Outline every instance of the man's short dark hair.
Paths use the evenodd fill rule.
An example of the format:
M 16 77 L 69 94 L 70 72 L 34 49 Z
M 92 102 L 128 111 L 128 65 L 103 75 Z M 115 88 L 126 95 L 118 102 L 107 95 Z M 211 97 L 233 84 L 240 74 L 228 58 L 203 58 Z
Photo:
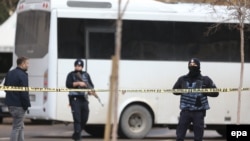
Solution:
M 19 65 L 20 65 L 27 60 L 28 60 L 28 58 L 23 56 L 22 56 L 18 58 L 16 62 L 18 66 Z

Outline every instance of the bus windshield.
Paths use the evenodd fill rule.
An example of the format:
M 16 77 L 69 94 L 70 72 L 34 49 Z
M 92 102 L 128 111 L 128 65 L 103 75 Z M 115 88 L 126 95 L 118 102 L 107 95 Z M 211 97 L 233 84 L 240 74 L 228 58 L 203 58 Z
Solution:
M 50 27 L 50 14 L 49 12 L 41 11 L 27 11 L 29 12 L 25 12 L 18 14 L 17 22 L 17 26 L 15 47 L 15 53 L 19 56 L 25 56 L 31 58 L 41 58 L 45 56 L 48 52 L 49 33 Z

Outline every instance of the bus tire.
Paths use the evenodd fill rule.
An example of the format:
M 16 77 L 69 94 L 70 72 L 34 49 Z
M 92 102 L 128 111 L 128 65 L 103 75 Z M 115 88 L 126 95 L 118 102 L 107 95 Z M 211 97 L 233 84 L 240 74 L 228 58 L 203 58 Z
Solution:
M 127 107 L 122 114 L 120 118 L 119 129 L 118 133 L 120 137 L 132 139 L 141 139 L 145 137 L 151 129 L 152 127 L 153 122 L 152 117 L 148 109 L 141 105 L 134 105 Z

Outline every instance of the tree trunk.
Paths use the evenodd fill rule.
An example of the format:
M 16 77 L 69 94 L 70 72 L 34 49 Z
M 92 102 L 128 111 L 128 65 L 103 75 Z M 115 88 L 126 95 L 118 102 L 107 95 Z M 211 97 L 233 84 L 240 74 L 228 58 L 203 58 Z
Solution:
M 240 77 L 240 82 L 238 92 L 238 99 L 237 114 L 237 125 L 241 124 L 240 123 L 241 106 L 241 95 L 243 84 L 244 68 L 244 20 L 239 21 L 241 22 L 240 25 L 240 40 L 241 38 L 240 45 L 241 61 Z

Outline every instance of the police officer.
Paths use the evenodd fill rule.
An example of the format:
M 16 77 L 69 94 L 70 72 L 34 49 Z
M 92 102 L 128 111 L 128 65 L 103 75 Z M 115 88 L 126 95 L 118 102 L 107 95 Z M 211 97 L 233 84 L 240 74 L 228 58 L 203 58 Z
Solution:
M 214 92 L 212 93 L 173 93 L 176 95 L 180 95 L 180 109 L 181 109 L 179 122 L 177 128 L 176 133 L 177 137 L 176 141 L 183 141 L 185 137 L 187 129 L 188 129 L 191 123 L 193 123 L 194 139 L 194 141 L 202 141 L 204 130 L 204 118 L 206 114 L 206 110 L 210 109 L 208 101 L 207 96 L 216 97 L 220 94 L 218 92 Z M 195 58 L 192 58 L 188 63 L 188 65 L 189 73 L 178 78 L 177 82 L 174 84 L 173 89 L 178 89 L 199 88 L 216 88 L 216 87 L 212 80 L 207 76 L 202 76 L 201 74 L 200 67 L 200 63 L 199 59 Z
M 72 139 L 76 141 L 80 141 L 81 139 L 81 132 L 84 128 L 88 119 L 89 113 L 89 108 L 88 103 L 89 105 L 88 98 L 88 94 L 90 93 L 84 92 L 69 92 L 69 100 L 72 112 L 72 114 L 74 122 L 74 132 L 72 136 Z M 67 76 L 66 83 L 66 87 L 68 88 L 72 88 L 77 89 L 75 88 L 82 89 L 90 89 L 94 88 L 94 86 L 91 79 L 89 74 L 87 72 L 83 71 L 84 64 L 82 60 L 81 59 L 77 59 L 74 64 L 75 69 L 68 74 Z

